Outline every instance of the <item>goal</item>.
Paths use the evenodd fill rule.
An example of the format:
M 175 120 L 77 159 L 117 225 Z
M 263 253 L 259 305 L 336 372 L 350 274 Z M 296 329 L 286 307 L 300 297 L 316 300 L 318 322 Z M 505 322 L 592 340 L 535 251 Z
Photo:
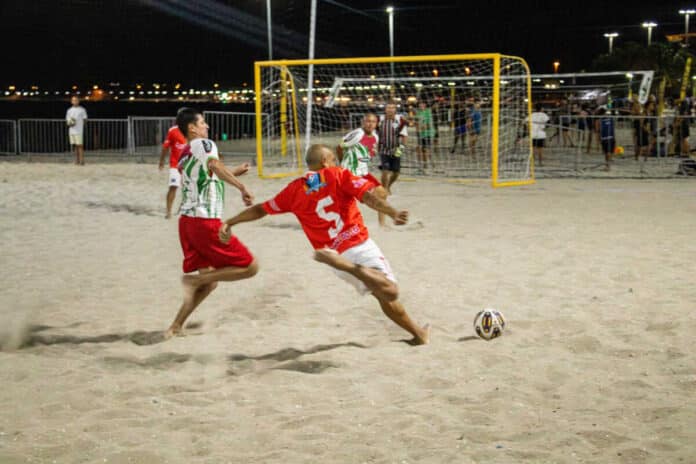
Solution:
M 531 82 L 529 69 L 524 59 L 498 54 L 464 54 L 421 56 L 266 61 L 255 63 L 257 173 L 263 178 L 295 175 L 304 171 L 304 152 L 310 144 L 321 143 L 334 147 L 339 144 L 344 134 L 360 126 L 363 116 L 370 112 L 382 117 L 388 104 L 394 104 L 398 113 L 409 122 L 406 147 L 402 160 L 402 170 L 407 174 L 442 177 L 490 179 L 495 187 L 533 183 L 534 171 L 530 134 Z

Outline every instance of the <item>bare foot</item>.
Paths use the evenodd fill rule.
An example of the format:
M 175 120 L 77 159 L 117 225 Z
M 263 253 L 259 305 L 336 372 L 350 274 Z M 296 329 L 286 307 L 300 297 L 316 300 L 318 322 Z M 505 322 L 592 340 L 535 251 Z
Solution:
M 175 324 L 171 324 L 173 325 L 164 333 L 164 340 L 167 340 L 173 338 L 173 337 L 181 334 L 182 330 L 181 326 Z
M 430 339 L 430 335 L 431 329 L 430 324 L 426 324 L 422 327 L 418 336 L 414 337 L 413 342 L 414 345 L 424 345 L 429 343 Z

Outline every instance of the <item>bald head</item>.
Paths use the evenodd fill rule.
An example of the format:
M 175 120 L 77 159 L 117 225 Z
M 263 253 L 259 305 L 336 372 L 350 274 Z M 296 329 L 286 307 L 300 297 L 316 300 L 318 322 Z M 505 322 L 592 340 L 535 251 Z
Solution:
M 314 144 L 309 147 L 306 156 L 306 162 L 309 169 L 315 171 L 327 167 L 334 166 L 335 156 L 331 149 L 327 146 L 322 144 Z

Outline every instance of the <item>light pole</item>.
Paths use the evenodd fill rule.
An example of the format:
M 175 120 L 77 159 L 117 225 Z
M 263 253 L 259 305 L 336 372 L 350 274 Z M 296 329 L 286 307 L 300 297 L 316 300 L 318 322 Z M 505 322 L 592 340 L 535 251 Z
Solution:
M 612 33 L 606 33 L 605 32 L 604 37 L 608 38 L 609 42 L 609 54 L 611 55 L 613 52 L 613 39 L 619 36 L 619 34 L 615 32 Z
M 690 15 L 696 14 L 696 10 L 692 9 L 687 9 L 685 10 L 679 10 L 679 14 L 684 15 L 685 17 L 685 45 L 683 46 L 688 46 L 688 41 L 689 19 Z
M 388 15 L 389 37 L 390 57 L 394 57 L 394 6 L 388 6 L 385 10 Z M 390 66 L 391 76 L 394 77 L 394 63 L 391 61 Z
M 267 25 L 268 45 L 268 52 L 269 60 L 273 60 L 272 43 L 272 32 L 271 9 L 271 0 L 266 0 Z
M 657 23 L 650 21 L 642 23 L 642 27 L 647 29 L 648 31 L 648 47 L 652 46 L 651 45 L 652 39 L 652 28 L 657 27 Z
M 308 68 L 307 99 L 305 145 L 305 151 L 309 148 L 311 140 L 313 98 L 314 72 L 314 64 L 309 64 Z M 316 21 L 317 13 L 317 0 L 312 0 L 310 10 L 310 22 L 309 47 L 308 56 L 309 60 L 314 60 L 315 50 Z

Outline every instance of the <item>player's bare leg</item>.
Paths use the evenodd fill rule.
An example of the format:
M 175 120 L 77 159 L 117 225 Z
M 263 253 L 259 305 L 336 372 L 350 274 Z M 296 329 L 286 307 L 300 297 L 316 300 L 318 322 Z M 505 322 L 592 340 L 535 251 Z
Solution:
M 383 186 L 387 192 L 388 195 L 391 195 L 390 184 L 390 171 L 389 171 L 385 169 L 381 171 L 381 182 Z
M 84 159 L 84 149 L 83 145 L 77 145 L 77 155 L 78 163 L 79 165 L 83 165 L 85 164 Z
M 382 200 L 386 200 L 388 196 L 388 192 L 383 186 L 379 186 L 374 189 L 374 191 L 375 195 Z M 385 217 L 384 213 L 380 212 L 378 212 L 378 220 L 380 227 L 385 227 Z
M 343 257 L 333 250 L 326 248 L 325 249 L 315 250 L 314 260 L 326 264 L 336 269 L 352 275 L 365 284 L 368 289 L 378 298 L 387 301 L 393 301 L 397 299 L 398 295 L 398 288 L 395 283 L 391 281 L 380 271 L 376 269 L 369 268 L 355 264 Z
M 430 335 L 430 326 L 427 324 L 421 327 L 416 324 L 410 318 L 402 304 L 397 300 L 389 302 L 377 298 L 384 313 L 384 314 L 396 324 L 414 336 L 413 344 L 420 345 L 429 343 Z
M 180 333 L 186 320 L 196 308 L 217 286 L 217 282 L 224 281 L 234 281 L 246 279 L 254 276 L 258 271 L 258 265 L 255 259 L 248 267 L 230 267 L 218 269 L 201 269 L 199 275 L 186 275 L 182 277 L 183 299 L 182 305 L 175 319 L 165 334 L 165 338 L 169 338 Z
M 478 137 L 477 135 L 470 135 L 469 139 L 470 151 L 471 156 L 476 163 L 477 161 L 476 146 Z
M 388 279 L 382 272 L 376 269 L 368 268 L 355 264 L 342 257 L 336 251 L 329 249 L 315 250 L 315 260 L 326 264 L 338 270 L 349 273 L 364 283 L 367 287 L 378 300 L 383 311 L 392 321 L 413 335 L 415 344 L 426 344 L 429 340 L 429 326 L 420 327 L 412 321 L 401 304 L 397 301 L 398 295 L 398 288 L 396 284 Z
M 399 176 L 399 172 L 391 172 L 391 173 L 388 184 L 387 190 L 389 194 L 390 196 L 391 194 L 391 188 Z
M 171 186 L 168 190 L 166 198 L 166 204 L 167 208 L 165 218 L 167 219 L 171 218 L 171 215 L 172 207 L 176 194 L 177 187 Z

